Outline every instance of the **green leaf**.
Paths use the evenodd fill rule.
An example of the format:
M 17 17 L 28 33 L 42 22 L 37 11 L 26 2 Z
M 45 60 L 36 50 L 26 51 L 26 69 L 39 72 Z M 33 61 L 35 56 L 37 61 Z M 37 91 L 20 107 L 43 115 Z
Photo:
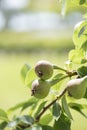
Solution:
M 23 111 L 29 107 L 30 107 L 38 101 L 37 99 L 33 98 L 32 98 L 28 101 L 30 102 L 25 103 L 22 107 L 21 111 Z
M 16 105 L 15 106 L 8 109 L 8 112 L 14 111 L 20 108 L 21 108 L 21 112 L 28 108 L 29 107 L 30 107 L 37 102 L 37 99 L 35 98 L 30 98 L 30 99 L 24 102 L 22 102 Z
M 51 127 L 52 126 L 45 125 L 41 126 L 42 128 L 42 130 L 55 130 Z
M 5 122 L 0 123 L 0 130 L 4 130 L 7 125 L 7 122 L 3 121 Z
M 7 126 L 9 128 L 13 128 L 17 126 L 19 122 L 20 121 L 16 119 L 16 120 L 9 122 Z
M 60 118 L 61 114 L 61 108 L 59 104 L 59 102 L 58 104 L 57 102 L 53 104 L 52 113 L 54 117 L 55 120 L 58 120 Z
M 22 124 L 32 125 L 34 123 L 34 119 L 30 116 L 26 115 L 23 116 L 18 118 L 21 120 L 19 120 L 21 123 Z
M 87 51 L 87 40 L 82 44 L 81 49 L 83 49 L 86 53 Z
M 9 122 L 7 126 L 10 128 L 13 128 L 18 126 L 19 125 L 25 126 L 25 125 L 29 126 L 33 124 L 34 122 L 34 120 L 31 116 L 25 115 L 24 116 L 18 117 L 13 121 Z
M 87 90 L 86 88 L 86 92 L 83 98 L 87 99 Z
M 27 73 L 30 69 L 30 66 L 26 63 L 26 65 L 25 63 L 21 69 L 21 73 L 20 71 L 21 75 L 22 78 L 24 82 L 25 80 L 25 78 Z
M 47 125 L 52 121 L 53 117 L 50 113 L 48 114 L 47 114 L 41 117 L 40 121 L 38 122 L 43 125 Z
M 83 58 L 84 59 L 85 58 L 85 54 L 83 50 L 81 49 L 74 49 L 76 50 L 71 50 L 69 53 L 69 60 L 73 62 L 73 63 L 80 64 Z
M 54 130 L 71 130 L 71 122 L 69 118 L 62 113 L 60 117 L 57 121 L 55 120 L 54 126 Z
M 73 0 L 71 1 L 78 5 L 82 5 L 86 3 L 86 0 Z
M 47 101 L 43 101 L 45 102 L 42 102 L 38 105 L 34 114 L 35 117 L 38 115 L 45 105 Z
M 61 78 L 65 75 L 63 73 L 60 73 L 56 74 L 53 78 L 53 80 L 57 79 L 61 80 L 59 79 Z
M 70 111 L 67 103 L 65 95 L 64 95 L 62 99 L 62 107 L 64 111 L 70 119 L 73 119 Z
M 30 87 L 33 80 L 37 77 L 35 73 L 34 68 L 30 69 L 27 73 L 27 74 L 25 78 L 25 85 L 29 87 Z
M 24 129 L 17 127 L 14 129 L 11 130 L 24 130 Z
M 87 18 L 87 13 L 82 16 L 85 18 Z
M 81 66 L 81 67 L 77 69 L 77 71 L 80 77 L 83 77 L 87 75 L 87 66 Z
M 42 127 L 40 126 L 34 126 L 30 127 L 23 130 L 42 130 Z
M 69 103 L 69 105 L 70 107 L 78 112 L 86 118 L 87 118 L 87 115 L 81 111 L 83 110 L 81 109 L 87 109 L 87 105 L 82 105 L 84 104 L 80 105 L 82 104 L 73 103 Z
M 6 112 L 2 109 L 0 109 L 0 120 L 8 121 L 8 118 Z
M 74 30 L 73 39 L 76 49 L 77 47 L 78 49 L 81 48 L 82 44 L 87 40 L 87 35 L 86 37 L 87 33 L 87 20 L 85 20 L 80 22 L 75 26 Z
M 65 78 L 69 77 L 61 73 L 59 73 L 53 77 L 54 78 L 50 80 L 50 83 L 52 86 L 55 85 L 61 81 L 67 79 Z

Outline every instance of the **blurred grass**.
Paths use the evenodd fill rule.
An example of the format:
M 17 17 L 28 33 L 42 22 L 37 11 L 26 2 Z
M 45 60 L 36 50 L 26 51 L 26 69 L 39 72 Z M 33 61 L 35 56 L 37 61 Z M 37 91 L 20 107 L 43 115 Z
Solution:
M 32 52 L 39 51 L 43 49 L 45 49 L 45 51 L 52 50 L 54 49 L 54 51 L 63 51 L 65 52 L 73 47 L 72 38 L 71 40 L 72 35 L 72 31 L 71 34 L 68 30 L 67 32 L 65 31 L 61 32 L 61 30 L 58 34 L 58 32 L 53 33 L 55 32 L 46 32 L 40 33 L 42 32 L 30 33 L 22 33 L 6 32 L 1 32 L 0 35 L 0 49 L 8 52 L 15 51 L 19 53 L 22 52 Z

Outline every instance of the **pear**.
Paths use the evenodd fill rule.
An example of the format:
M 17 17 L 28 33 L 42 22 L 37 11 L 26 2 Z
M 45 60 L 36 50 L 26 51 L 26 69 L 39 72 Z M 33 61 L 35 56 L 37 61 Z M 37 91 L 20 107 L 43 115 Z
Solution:
M 44 80 L 46 80 L 50 78 L 51 78 L 51 77 L 53 74 L 53 65 L 49 62 L 44 60 L 40 60 L 42 61 L 37 62 L 35 66 L 35 72 L 38 77 Z
M 67 84 L 67 88 L 69 95 L 77 99 L 83 98 L 85 94 L 87 86 L 87 76 L 86 76 L 82 78 L 74 79 L 70 80 Z
M 35 80 L 33 81 L 31 90 L 32 94 L 30 95 L 34 96 L 39 99 L 45 98 L 48 94 L 50 90 L 51 84 L 50 86 L 50 82 L 39 79 L 40 80 Z

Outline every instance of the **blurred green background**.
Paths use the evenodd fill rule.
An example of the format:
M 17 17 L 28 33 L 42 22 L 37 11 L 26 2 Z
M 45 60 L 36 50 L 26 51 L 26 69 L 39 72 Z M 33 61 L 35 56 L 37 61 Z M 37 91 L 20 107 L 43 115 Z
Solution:
M 6 110 L 10 107 L 20 102 L 27 100 L 30 97 L 28 88 L 27 88 L 23 83 L 20 76 L 20 71 L 23 64 L 27 62 L 28 63 L 32 66 L 39 60 L 43 60 L 42 59 L 50 61 L 53 63 L 57 64 L 60 66 L 64 66 L 64 62 L 68 59 L 68 53 L 70 49 L 74 48 L 73 41 L 72 42 L 73 29 L 76 23 L 83 19 L 83 18 L 82 14 L 87 10 L 86 8 L 78 7 L 71 6 L 69 5 L 67 10 L 66 12 L 66 16 L 61 15 L 61 4 L 56 0 L 45 0 L 47 1 L 41 0 L 0 0 L 0 108 L 2 108 Z M 77 128 L 80 130 L 87 130 L 87 128 L 86 119 L 79 114 L 73 111 L 72 111 L 74 119 L 74 120 L 72 124 L 72 130 L 77 130 Z

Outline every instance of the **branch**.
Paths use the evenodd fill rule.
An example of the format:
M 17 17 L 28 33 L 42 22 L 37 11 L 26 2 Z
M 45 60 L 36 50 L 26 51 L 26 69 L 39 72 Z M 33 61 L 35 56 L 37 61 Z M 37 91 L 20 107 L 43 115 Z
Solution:
M 43 114 L 44 114 L 47 109 L 48 109 L 58 100 L 66 93 L 67 89 L 67 87 L 55 98 L 57 99 L 55 99 L 50 103 L 42 109 L 42 111 L 38 114 L 40 115 L 37 115 L 36 119 L 35 117 L 36 122 L 38 122 Z M 76 71 L 70 71 L 66 73 L 68 74 L 60 79 L 63 80 L 64 78 L 71 77 L 77 75 L 78 75 Z M 58 82 L 57 78 L 54 82 L 54 84 Z
M 46 111 L 48 109 L 58 100 L 66 93 L 67 89 L 66 87 L 56 98 L 57 99 L 55 99 L 50 103 L 42 109 L 42 110 L 37 116 L 35 119 L 35 122 L 34 123 L 39 121 L 41 117 Z M 20 128 L 25 129 L 31 127 L 31 125 L 24 126 L 23 123 L 21 126 L 19 123 L 17 127 Z
M 66 87 L 60 94 L 60 95 L 57 96 L 56 99 L 55 99 L 45 107 L 42 109 L 42 111 L 38 114 L 36 118 L 35 117 L 36 122 L 38 122 L 43 114 L 44 114 L 47 109 L 48 109 L 58 100 L 66 93 L 67 89 Z

